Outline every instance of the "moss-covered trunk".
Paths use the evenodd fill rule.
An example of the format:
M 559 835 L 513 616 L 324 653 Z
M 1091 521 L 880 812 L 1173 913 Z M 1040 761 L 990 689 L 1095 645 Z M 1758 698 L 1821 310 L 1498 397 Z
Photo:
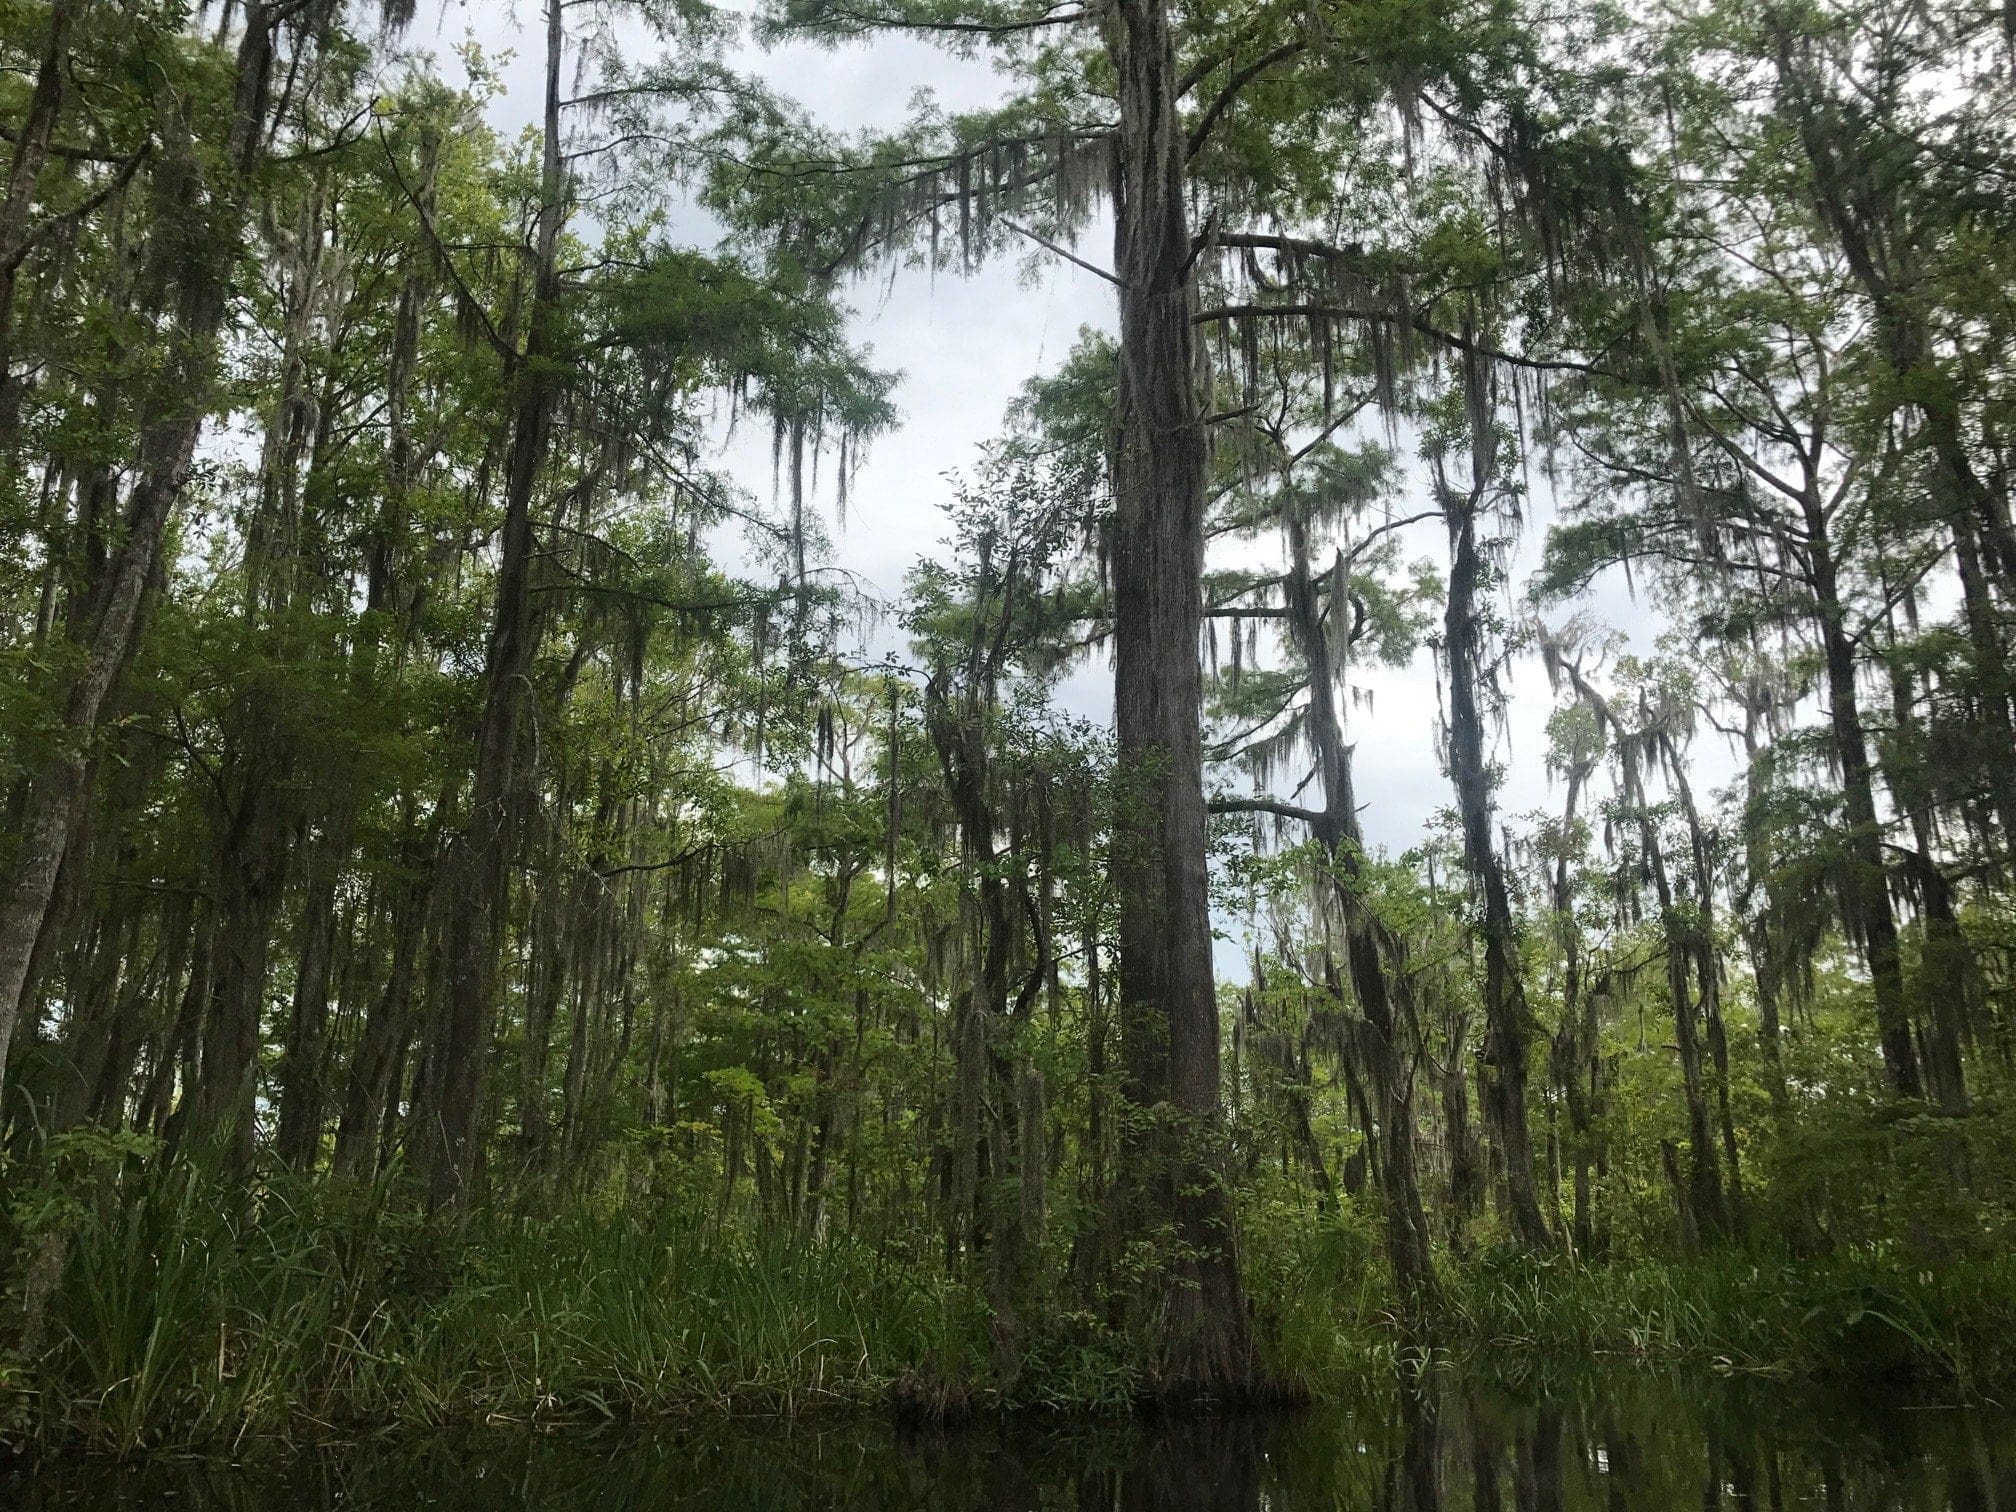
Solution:
M 1189 275 L 1192 250 L 1184 188 L 1185 145 L 1178 114 L 1175 46 L 1164 0 L 1118 0 L 1105 25 L 1120 100 L 1114 190 L 1120 325 L 1119 409 L 1113 459 L 1116 512 L 1112 552 L 1117 736 L 1123 783 L 1112 865 L 1120 898 L 1121 1022 L 1128 1117 L 1122 1177 L 1129 1230 L 1163 1239 L 1166 1260 L 1140 1304 L 1155 1331 L 1162 1390 L 1241 1393 L 1252 1387 L 1254 1370 L 1229 1200 L 1220 1173 L 1220 1047 L 1211 948 L 1200 730 L 1203 533 L 1207 461 Z

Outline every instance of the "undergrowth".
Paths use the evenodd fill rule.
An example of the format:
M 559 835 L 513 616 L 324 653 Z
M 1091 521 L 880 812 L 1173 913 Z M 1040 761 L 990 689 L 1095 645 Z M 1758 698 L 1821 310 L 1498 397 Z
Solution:
M 1141 1376 L 1123 1341 L 1089 1312 L 1060 1309 L 1024 1321 L 1012 1369 L 1004 1369 L 989 1311 L 976 1291 L 882 1248 L 837 1241 L 810 1244 L 727 1229 L 675 1204 L 580 1202 L 545 1213 L 478 1213 L 456 1226 L 428 1220 L 393 1200 L 393 1188 L 271 1187 L 246 1195 L 178 1166 L 64 1230 L 65 1266 L 32 1358 L 0 1363 L 0 1437 L 132 1449 L 458 1424 L 738 1413 L 789 1416 L 896 1404 L 930 1414 L 1004 1409 L 1119 1410 L 1133 1402 Z M 1689 1261 L 1621 1260 L 1599 1266 L 1490 1253 L 1444 1264 L 1432 1315 L 1402 1320 L 1366 1224 L 1301 1212 L 1250 1228 L 1244 1257 L 1257 1329 L 1272 1370 L 1314 1396 L 1351 1397 L 1445 1360 L 1509 1378 L 1605 1356 L 1721 1372 L 1906 1374 L 1977 1392 L 2016 1378 L 2016 1261 L 1989 1257 L 1925 1270 L 1873 1253 L 1797 1262 L 1727 1254 Z

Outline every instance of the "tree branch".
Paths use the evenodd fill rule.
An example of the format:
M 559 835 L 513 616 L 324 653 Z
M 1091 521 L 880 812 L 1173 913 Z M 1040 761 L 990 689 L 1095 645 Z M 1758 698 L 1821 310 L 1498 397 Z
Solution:
M 1204 144 L 1217 121 L 1235 101 L 1240 91 L 1257 76 L 1276 64 L 1298 55 L 1307 49 L 1307 42 L 1298 39 L 1278 46 L 1237 71 L 1205 111 L 1197 124 L 1188 135 L 1186 143 L 1186 156 L 1195 156 Z
M 1255 318 L 1319 318 L 1409 325 L 1416 331 L 1447 347 L 1489 360 L 1535 371 L 1565 371 L 1626 381 L 1622 375 L 1596 364 L 1568 358 L 1539 358 L 1509 351 L 1437 326 L 1423 316 L 1355 307 L 1312 303 L 1291 304 L 1250 304 L 1222 306 L 1201 311 L 1192 319 L 1198 324 Z
M 807 20 L 812 23 L 837 22 L 836 30 L 886 30 L 927 34 L 947 34 L 985 36 L 1007 35 L 1089 19 L 1089 13 L 1079 8 L 1059 13 L 1054 7 L 1039 15 L 996 22 L 945 20 L 937 21 L 858 11 L 836 6 L 818 6 Z M 813 26 L 809 24 L 798 29 L 811 30 Z
M 1207 811 L 1213 814 L 1265 813 L 1314 825 L 1323 817 L 1318 811 L 1277 800 L 1254 797 L 1250 798 L 1215 798 L 1207 801 Z
M 1122 287 L 1122 280 L 1115 274 L 1077 256 L 1063 247 L 1039 235 L 1006 216 L 997 216 L 1001 223 L 1039 246 L 1078 267 L 1097 276 L 1118 287 Z

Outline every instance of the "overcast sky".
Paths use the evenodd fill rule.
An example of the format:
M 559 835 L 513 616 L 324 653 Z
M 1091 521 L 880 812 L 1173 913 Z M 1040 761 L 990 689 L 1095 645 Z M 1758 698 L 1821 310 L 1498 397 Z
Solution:
M 844 530 L 834 530 L 836 563 L 891 600 L 919 556 L 944 555 L 946 473 L 971 467 L 980 445 L 998 433 L 1006 405 L 1029 376 L 1054 368 L 1084 326 L 1112 328 L 1111 286 L 1058 258 L 1039 253 L 1041 266 L 1005 259 L 966 277 L 905 272 L 864 281 L 851 290 L 855 333 L 879 367 L 899 369 L 900 429 L 876 442 L 857 476 Z M 983 60 L 959 59 L 914 39 L 893 38 L 836 52 L 797 45 L 769 53 L 745 49 L 737 60 L 831 125 L 847 128 L 893 126 L 905 118 L 915 91 L 928 88 L 948 108 L 979 106 L 997 97 L 1000 83 Z M 1349 710 L 1363 822 L 1370 844 L 1398 852 L 1415 843 L 1450 794 L 1435 751 L 1436 670 L 1425 649 L 1409 668 L 1372 671 L 1370 707 Z M 540 96 L 538 37 L 522 29 L 539 18 L 536 0 L 513 6 L 451 1 L 408 33 L 412 45 L 433 52 L 450 79 L 460 79 L 452 47 L 472 35 L 490 52 L 515 47 L 497 124 L 516 127 L 534 119 Z M 1536 658 L 1526 657 L 1511 669 L 1510 711 L 1495 754 L 1505 772 L 1499 805 L 1508 817 L 1558 804 L 1544 769 L 1544 727 L 1553 702 Z M 751 491 L 767 495 L 772 486 L 768 437 L 745 433 L 724 446 L 719 463 Z M 1600 620 L 1633 633 L 1635 647 L 1648 648 L 1656 617 L 1615 583 L 1587 607 Z M 1072 675 L 1062 697 L 1075 712 L 1104 718 L 1111 707 L 1111 669 L 1103 658 Z M 1518 593 L 1537 561 L 1550 510 L 1544 478 L 1537 477 L 1510 585 Z M 1711 732 L 1697 747 L 1701 788 L 1726 782 L 1734 765 Z M 1417 528 L 1407 539 L 1407 554 L 1446 561 L 1446 537 L 1434 526 Z M 1095 234 L 1079 250 L 1090 262 L 1110 263 L 1110 248 Z M 875 637 L 878 653 L 899 643 L 892 627 Z M 1417 475 L 1415 499 L 1395 503 L 1405 513 L 1423 508 Z

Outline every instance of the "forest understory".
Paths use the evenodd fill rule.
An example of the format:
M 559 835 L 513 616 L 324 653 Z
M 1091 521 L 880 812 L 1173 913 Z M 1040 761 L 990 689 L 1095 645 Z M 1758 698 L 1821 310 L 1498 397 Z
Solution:
M 546 0 L 442 58 L 439 18 L 412 0 L 19 0 L 0 8 L 0 1169 L 0 1445 L 145 1451 L 481 1424 L 875 1410 L 914 1418 L 1350 1400 L 1447 1368 L 1514 1383 L 1601 1365 L 1852 1381 L 1941 1400 L 2016 1390 L 2016 80 L 2005 12 L 1950 0 L 1451 0 L 760 0 Z M 1030 374 L 986 445 L 942 479 L 892 481 L 869 464 L 929 374 L 878 368 L 858 309 L 1021 258 L 1111 287 L 1111 319 Z M 777 45 L 877 49 L 899 36 L 993 62 L 999 99 L 861 131 L 797 104 L 758 64 Z M 947 537 L 880 588 L 842 567 L 844 530 L 866 519 Z M 1366 774 L 1413 741 L 1438 809 L 1399 846 L 1371 843 L 1406 797 Z M 738 476 L 731 435 L 768 437 L 772 477 Z M 1111 716 L 1083 712 L 1085 668 L 1111 672 Z M 1398 678 L 1433 715 L 1383 711 Z

